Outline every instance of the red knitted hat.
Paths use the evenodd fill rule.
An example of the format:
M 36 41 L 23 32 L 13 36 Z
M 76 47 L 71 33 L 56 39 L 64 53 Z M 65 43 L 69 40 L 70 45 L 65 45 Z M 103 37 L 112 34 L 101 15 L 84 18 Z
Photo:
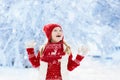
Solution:
M 45 25 L 43 29 L 45 33 L 47 38 L 48 38 L 48 41 L 50 41 L 51 37 L 52 30 L 56 27 L 60 27 L 60 28 L 62 27 L 58 24 L 48 24 L 46 25 Z

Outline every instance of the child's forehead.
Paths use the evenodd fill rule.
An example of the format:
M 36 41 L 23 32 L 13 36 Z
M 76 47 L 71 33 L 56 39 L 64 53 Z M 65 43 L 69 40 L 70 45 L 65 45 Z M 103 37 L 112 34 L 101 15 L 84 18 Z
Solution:
M 59 29 L 61 30 L 62 28 L 58 26 L 57 26 L 52 30 Z

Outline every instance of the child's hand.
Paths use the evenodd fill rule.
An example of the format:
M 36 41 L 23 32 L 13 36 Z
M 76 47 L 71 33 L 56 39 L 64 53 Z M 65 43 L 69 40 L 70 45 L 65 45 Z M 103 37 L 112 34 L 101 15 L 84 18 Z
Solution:
M 85 55 L 88 53 L 89 49 L 87 46 L 82 46 L 78 49 L 78 53 L 84 56 Z
M 33 41 L 25 42 L 26 49 L 27 48 L 34 48 L 34 47 L 36 44 L 36 42 L 32 40 Z

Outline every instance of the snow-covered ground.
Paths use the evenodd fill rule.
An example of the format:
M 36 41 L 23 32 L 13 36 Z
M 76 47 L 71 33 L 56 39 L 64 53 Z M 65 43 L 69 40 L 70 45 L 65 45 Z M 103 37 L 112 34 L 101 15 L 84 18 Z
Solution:
M 35 49 L 36 47 L 36 52 L 41 44 L 42 45 L 45 40 L 45 36 L 42 30 L 44 25 L 50 23 L 59 23 L 62 27 L 64 32 L 65 40 L 70 45 L 73 50 L 74 53 L 77 53 L 77 49 L 82 45 L 86 45 L 91 48 L 90 49 L 89 55 L 99 55 L 100 59 L 90 59 L 86 57 L 81 64 L 81 66 L 74 70 L 75 71 L 70 72 L 69 78 L 71 78 L 68 80 L 120 80 L 120 75 L 119 77 L 120 71 L 120 17 L 120 0 L 71 0 L 73 1 L 67 0 L 0 0 L 0 67 L 0 80 L 39 80 L 39 75 L 40 77 L 38 70 L 33 68 L 25 68 L 26 66 L 30 66 L 30 64 L 28 60 L 28 57 L 26 52 L 25 43 L 26 42 L 33 40 L 37 43 Z M 109 59 L 107 60 L 103 60 L 102 58 Z
M 82 65 L 74 70 L 75 71 L 70 72 L 69 77 L 70 79 L 68 80 L 120 80 L 120 75 L 119 77 L 120 71 L 119 67 L 120 67 L 120 66 L 117 66 L 106 64 L 108 65 L 101 63 L 100 63 L 96 61 L 92 61 L 89 59 L 85 58 L 81 64 Z M 40 76 L 38 70 L 33 68 L 22 69 L 18 68 L 20 69 L 14 68 L 0 68 L 0 80 L 40 80 L 39 77 Z

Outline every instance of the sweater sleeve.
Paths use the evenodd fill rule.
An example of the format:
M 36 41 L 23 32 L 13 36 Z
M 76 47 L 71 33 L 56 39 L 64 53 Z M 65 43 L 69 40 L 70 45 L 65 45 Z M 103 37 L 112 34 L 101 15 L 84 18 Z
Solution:
M 85 56 L 82 56 L 78 54 L 77 55 L 75 59 L 76 60 L 72 60 L 73 57 L 71 53 L 68 58 L 67 70 L 68 69 L 70 71 L 74 70 L 74 69 L 80 65 L 80 63 L 84 57 Z
M 34 48 L 28 48 L 25 50 L 27 50 L 29 61 L 31 62 L 32 66 L 36 68 L 40 66 L 40 53 L 39 51 L 37 56 L 35 56 L 34 52 Z

